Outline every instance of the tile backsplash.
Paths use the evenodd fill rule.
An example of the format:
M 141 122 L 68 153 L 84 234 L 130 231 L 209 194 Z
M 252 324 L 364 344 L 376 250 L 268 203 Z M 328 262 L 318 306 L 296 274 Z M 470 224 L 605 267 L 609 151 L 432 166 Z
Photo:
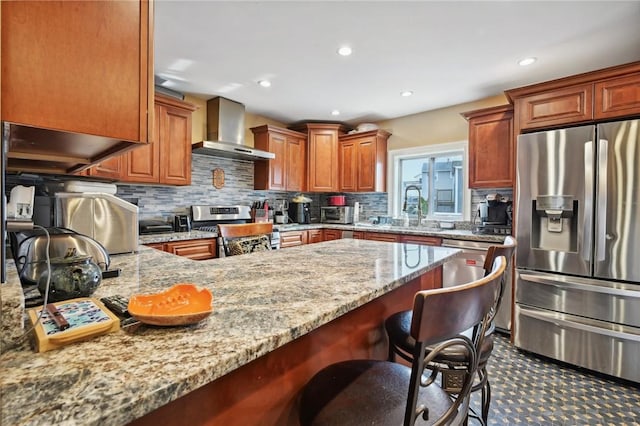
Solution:
M 257 200 L 284 198 L 291 200 L 297 192 L 277 191 L 259 191 L 253 189 L 254 163 L 250 161 L 236 160 L 197 154 L 192 154 L 192 183 L 188 186 L 169 186 L 134 184 L 117 184 L 117 195 L 125 199 L 136 199 L 139 207 L 139 219 L 156 219 L 172 221 L 175 214 L 188 214 L 189 206 L 199 204 L 232 205 L 238 204 L 248 205 Z M 387 193 L 345 193 L 347 206 L 359 202 L 362 210 L 360 215 L 361 221 L 373 216 L 387 215 Z M 6 189 L 7 194 L 15 184 L 34 185 L 38 188 L 51 178 L 44 175 L 16 175 L 8 174 Z M 472 222 L 479 203 L 488 193 L 498 193 L 512 200 L 513 194 L 512 189 L 489 189 L 485 190 L 472 190 L 471 204 Z M 311 210 L 312 221 L 320 221 L 320 206 L 327 206 L 327 197 L 334 193 L 304 193 L 312 199 Z M 216 189 L 213 184 L 213 171 L 217 167 L 225 172 L 225 183 L 222 189 Z M 472 227 L 471 222 L 462 222 L 455 225 L 459 230 Z
M 291 199 L 297 193 L 284 191 L 259 191 L 253 189 L 254 163 L 250 161 L 237 160 L 194 154 L 192 154 L 192 185 L 181 187 L 167 186 L 118 184 L 117 196 L 127 199 L 137 199 L 140 219 L 152 219 L 171 220 L 175 214 L 187 214 L 189 206 L 201 204 L 222 205 L 248 205 L 257 200 L 282 198 Z M 363 218 L 368 216 L 385 215 L 387 211 L 387 193 L 350 193 L 346 195 L 348 205 L 359 202 L 363 210 Z M 320 207 L 326 205 L 326 197 L 331 194 L 311 193 L 304 194 L 312 199 L 311 208 L 312 220 L 319 221 Z M 224 188 L 216 189 L 213 185 L 213 170 L 217 168 L 223 169 L 225 176 Z

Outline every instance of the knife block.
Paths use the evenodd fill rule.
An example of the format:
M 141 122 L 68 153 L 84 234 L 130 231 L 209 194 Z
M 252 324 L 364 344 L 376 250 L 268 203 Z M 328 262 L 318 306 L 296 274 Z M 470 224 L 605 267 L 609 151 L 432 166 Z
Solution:
M 250 213 L 251 219 L 251 221 L 255 223 L 264 222 L 269 222 L 269 210 L 265 209 L 251 209 Z

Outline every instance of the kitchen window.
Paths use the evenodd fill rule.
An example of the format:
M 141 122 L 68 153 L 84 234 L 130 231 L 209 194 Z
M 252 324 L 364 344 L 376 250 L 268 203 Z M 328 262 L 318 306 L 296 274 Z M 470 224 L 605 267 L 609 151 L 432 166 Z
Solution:
M 389 182 L 389 213 L 395 217 L 401 217 L 406 196 L 407 211 L 410 218 L 417 219 L 418 203 L 418 192 L 416 188 L 420 190 L 420 202 L 423 218 L 433 220 L 468 220 L 470 208 L 466 206 L 470 197 L 467 182 L 467 141 L 395 150 L 389 152 L 390 167 Z

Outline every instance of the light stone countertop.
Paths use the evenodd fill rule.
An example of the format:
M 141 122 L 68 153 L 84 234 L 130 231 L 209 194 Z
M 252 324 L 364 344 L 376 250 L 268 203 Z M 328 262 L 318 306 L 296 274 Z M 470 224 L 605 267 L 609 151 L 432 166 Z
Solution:
M 504 241 L 504 235 L 493 235 L 473 234 L 470 230 L 456 229 L 451 230 L 422 227 L 408 227 L 385 225 L 370 225 L 363 223 L 346 225 L 322 223 L 314 223 L 312 224 L 274 224 L 274 229 L 278 229 L 281 232 L 317 229 L 334 229 L 383 233 L 389 233 L 405 235 L 415 235 L 436 237 L 446 239 L 453 239 L 470 241 L 491 242 L 500 243 Z M 208 238 L 213 238 L 217 237 L 217 233 L 213 232 L 206 232 L 194 230 L 190 232 L 176 232 L 140 235 L 139 240 L 140 244 L 162 243 L 166 242 Z
M 119 331 L 45 353 L 35 353 L 26 344 L 0 355 L 0 425 L 50 425 L 54 424 L 111 425 L 125 424 L 186 394 L 376 298 L 438 266 L 459 253 L 457 249 L 350 239 L 343 239 L 280 250 L 199 262 L 142 246 L 137 253 L 112 256 L 112 268 L 122 268 L 121 277 L 104 280 L 93 297 L 101 297 L 116 294 L 129 296 L 135 293 L 156 292 L 178 282 L 190 282 L 209 288 L 213 294 L 213 315 L 195 325 L 163 328 L 143 325 L 134 332 Z M 20 286 L 14 266 L 8 263 L 8 283 L 0 285 L 3 348 L 7 340 L 22 332 L 20 325 L 23 314 Z

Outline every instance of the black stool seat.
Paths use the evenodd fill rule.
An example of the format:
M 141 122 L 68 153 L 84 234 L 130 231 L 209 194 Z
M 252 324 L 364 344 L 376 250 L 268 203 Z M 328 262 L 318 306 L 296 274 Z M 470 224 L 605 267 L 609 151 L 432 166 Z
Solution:
M 412 316 L 412 311 L 407 311 L 399 312 L 392 315 L 385 320 L 385 327 L 389 337 L 395 346 L 410 355 L 414 350 L 416 342 L 411 336 L 410 331 Z M 435 362 L 452 363 L 462 363 L 467 362 L 466 353 L 461 347 L 453 346 L 441 352 L 434 360 Z M 482 342 L 478 355 L 480 367 L 485 365 L 490 357 L 493 347 L 493 336 L 489 333 Z M 473 330 L 468 330 L 465 334 L 469 337 Z M 427 354 L 431 351 L 433 347 L 427 347 Z M 404 358 L 410 361 L 411 359 Z
M 330 365 L 315 375 L 304 389 L 300 402 L 302 409 L 300 418 L 302 426 L 313 425 L 338 425 L 343 426 L 380 425 L 399 426 L 404 418 L 407 401 L 407 395 L 410 383 L 411 369 L 403 365 L 383 361 L 367 360 L 353 360 Z M 420 425 L 430 425 L 439 419 L 452 404 L 452 400 L 446 392 L 436 385 L 420 389 L 417 406 L 422 404 L 428 407 L 430 420 L 425 423 L 419 421 Z

